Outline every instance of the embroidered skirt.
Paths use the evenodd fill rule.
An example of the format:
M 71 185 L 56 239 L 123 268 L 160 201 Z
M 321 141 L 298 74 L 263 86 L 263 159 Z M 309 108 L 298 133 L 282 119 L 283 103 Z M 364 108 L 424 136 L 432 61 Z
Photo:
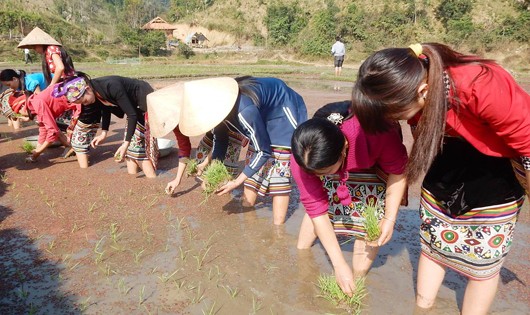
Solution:
M 87 154 L 90 148 L 90 144 L 96 135 L 97 131 L 99 128 L 99 123 L 89 124 L 84 123 L 78 120 L 72 132 L 71 139 L 71 145 L 75 152 L 78 153 Z
M 239 173 L 239 160 L 240 156 L 241 148 L 246 146 L 248 142 L 248 138 L 236 132 L 228 131 L 229 139 L 228 146 L 225 158 L 223 162 L 227 169 L 230 174 L 235 178 Z M 196 151 L 196 160 L 200 163 L 204 161 L 204 160 L 212 150 L 213 143 L 212 134 L 208 132 L 201 140 Z
M 150 137 L 148 129 L 144 126 L 141 123 L 137 122 L 135 131 L 131 139 L 127 152 L 126 157 L 138 161 L 149 160 L 152 164 L 155 170 L 157 165 L 158 157 L 159 156 L 157 143 L 156 138 Z M 127 130 L 127 126 L 125 126 L 125 130 Z
M 474 280 L 485 280 L 495 277 L 499 272 L 512 244 L 514 231 L 518 216 L 524 201 L 524 195 L 516 200 L 473 209 L 457 217 L 450 215 L 439 200 L 424 188 L 422 188 L 420 206 L 420 216 L 421 220 L 420 235 L 422 254 L 436 262 L 446 266 Z M 520 166 L 520 161 L 511 160 L 516 174 Z
M 9 89 L 0 94 L 1 113 L 7 118 L 10 118 L 15 117 L 15 112 L 13 112 L 10 102 L 10 98 L 13 94 L 13 89 Z
M 339 175 L 330 175 L 322 177 L 324 186 L 328 193 L 329 201 L 328 215 L 336 233 L 340 235 L 362 238 L 366 236 L 364 222 L 365 220 L 363 216 L 366 205 L 372 202 L 378 206 L 378 217 L 380 221 L 384 214 L 384 210 L 386 187 L 386 175 L 374 169 L 370 169 L 360 172 L 350 172 L 346 184 L 352 198 L 352 204 L 345 206 L 341 204 L 336 192 L 336 190 L 340 183 Z
M 59 129 L 65 132 L 68 128 L 68 127 L 72 125 L 73 110 L 67 110 L 60 115 L 60 116 L 55 119 Z M 74 126 L 71 126 L 72 130 L 73 130 Z
M 272 147 L 272 157 L 251 177 L 246 179 L 244 183 L 245 186 L 257 192 L 260 196 L 273 195 L 288 195 L 292 191 L 290 163 L 291 150 L 286 148 Z M 250 144 L 246 157 L 246 164 L 250 163 L 255 152 L 254 148 Z

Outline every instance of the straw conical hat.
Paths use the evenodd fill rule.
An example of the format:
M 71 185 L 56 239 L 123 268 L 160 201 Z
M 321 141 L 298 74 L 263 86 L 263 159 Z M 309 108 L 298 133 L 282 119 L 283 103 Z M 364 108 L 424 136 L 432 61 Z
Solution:
M 172 131 L 179 123 L 184 91 L 184 82 L 178 82 L 148 94 L 146 99 L 147 103 L 148 117 L 151 135 L 158 138 L 166 135 Z
M 20 48 L 32 48 L 36 45 L 51 45 L 62 46 L 62 44 L 55 40 L 55 39 L 38 27 L 35 27 L 19 44 L 17 47 Z
M 203 134 L 212 129 L 224 120 L 234 106 L 239 93 L 239 88 L 237 82 L 233 78 L 225 77 L 214 78 L 184 82 L 184 94 L 180 117 L 179 128 L 184 135 L 190 136 L 197 136 Z

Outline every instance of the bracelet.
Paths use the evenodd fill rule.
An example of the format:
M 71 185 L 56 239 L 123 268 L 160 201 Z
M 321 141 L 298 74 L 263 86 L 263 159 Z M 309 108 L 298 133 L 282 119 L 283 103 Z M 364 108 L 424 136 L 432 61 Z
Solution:
M 395 224 L 396 222 L 396 221 L 389 218 L 385 216 L 383 216 L 383 219 L 385 219 Z

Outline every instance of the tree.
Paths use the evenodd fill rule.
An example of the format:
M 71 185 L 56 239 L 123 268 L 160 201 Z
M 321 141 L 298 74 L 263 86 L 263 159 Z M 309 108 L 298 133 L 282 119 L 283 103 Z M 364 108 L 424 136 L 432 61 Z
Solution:
M 435 10 L 435 14 L 436 18 L 440 20 L 446 29 L 447 29 L 450 21 L 456 21 L 461 20 L 468 15 L 469 15 L 473 8 L 473 0 L 443 0 Z
M 278 3 L 268 6 L 265 21 L 266 24 L 269 36 L 269 43 L 273 46 L 283 46 L 291 43 L 305 26 L 306 24 L 302 11 L 298 4 L 288 5 Z
M 329 8 L 315 13 L 311 19 L 307 28 L 301 33 L 300 40 L 301 41 L 300 48 L 300 52 L 307 55 L 322 56 L 329 56 L 330 52 L 330 48 L 337 34 L 335 28 L 335 21 L 333 11 Z

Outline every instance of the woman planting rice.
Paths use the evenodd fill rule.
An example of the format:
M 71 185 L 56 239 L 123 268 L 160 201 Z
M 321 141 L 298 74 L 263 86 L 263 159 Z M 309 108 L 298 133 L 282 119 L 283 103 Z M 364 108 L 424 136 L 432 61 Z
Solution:
M 230 131 L 249 137 L 250 143 L 244 170 L 237 177 L 220 188 L 218 194 L 223 195 L 244 184 L 243 199 L 243 206 L 254 206 L 258 195 L 271 195 L 273 202 L 273 224 L 279 225 L 285 222 L 291 189 L 290 161 L 290 139 L 298 124 L 307 119 L 307 112 L 305 104 L 301 96 L 277 78 L 263 78 L 241 77 L 236 79 L 228 78 L 217 78 L 185 82 L 184 87 L 183 105 L 181 113 L 180 128 L 185 135 L 192 136 L 200 135 L 212 130 L 213 136 L 213 146 L 212 159 L 224 159 L 228 147 Z
M 404 171 L 407 159 L 407 153 L 402 141 L 399 125 L 392 124 L 386 132 L 373 135 L 366 133 L 360 126 L 358 119 L 349 110 L 350 101 L 325 105 L 315 113 L 315 117 L 302 124 L 295 130 L 292 141 L 291 169 L 300 191 L 300 199 L 307 212 L 302 222 L 297 246 L 300 250 L 309 248 L 318 236 L 334 266 L 336 280 L 343 292 L 351 296 L 355 287 L 356 279 L 365 275 L 371 266 L 381 246 L 389 242 L 392 236 L 399 206 L 406 189 Z M 381 234 L 374 244 L 367 244 L 363 215 L 368 204 L 378 205 L 381 210 L 377 215 L 380 220 Z M 353 268 L 347 263 L 342 254 L 336 233 L 359 237 L 355 241 L 352 262 Z
M 26 72 L 22 70 L 4 69 L 0 74 L 0 82 L 12 90 L 8 97 L 5 101 L 9 107 L 6 106 L 3 112 L 9 120 L 9 122 L 13 127 L 16 130 L 20 129 L 20 120 L 26 121 L 30 120 L 23 115 L 17 115 L 29 96 L 33 94 L 38 94 L 47 87 L 47 83 L 42 73 L 38 73 L 26 74 Z M 15 111 L 7 109 L 11 109 L 15 108 Z
M 363 128 L 372 133 L 382 132 L 390 126 L 389 122 L 400 119 L 409 120 L 413 127 L 415 139 L 407 169 L 407 179 L 412 182 L 427 172 L 423 180 L 420 207 L 420 234 L 422 253 L 419 260 L 416 303 L 419 308 L 430 308 L 434 303 L 447 266 L 469 278 L 462 305 L 462 314 L 486 314 L 494 299 L 502 265 L 513 242 L 514 229 L 524 198 L 524 192 L 517 179 L 524 184 L 530 183 L 530 96 L 515 81 L 509 73 L 493 61 L 457 52 L 445 45 L 436 43 L 414 44 L 407 48 L 391 48 L 378 51 L 365 60 L 361 66 L 353 94 L 353 110 Z
M 146 116 L 147 107 L 146 102 L 146 96 L 153 91 L 152 87 L 144 81 L 118 76 L 109 76 L 92 79 L 82 73 L 78 73 L 79 77 L 67 80 L 54 90 L 54 96 L 59 97 L 66 95 L 68 101 L 77 104 L 83 105 L 81 114 L 93 111 L 93 115 L 98 115 L 102 109 L 102 133 L 96 136 L 97 126 L 78 123 L 73 131 L 72 142 L 76 152 L 83 153 L 86 158 L 86 164 L 88 164 L 88 157 L 86 156 L 89 146 L 95 147 L 100 144 L 106 139 L 112 113 L 119 117 L 127 116 L 127 125 L 123 143 L 117 150 L 114 155 L 116 162 L 126 161 L 129 174 L 137 174 L 139 168 L 143 171 L 146 177 L 152 178 L 156 177 L 156 166 L 158 154 L 156 139 L 150 137 Z M 90 133 L 89 137 L 83 136 L 77 137 L 77 135 L 83 135 Z

